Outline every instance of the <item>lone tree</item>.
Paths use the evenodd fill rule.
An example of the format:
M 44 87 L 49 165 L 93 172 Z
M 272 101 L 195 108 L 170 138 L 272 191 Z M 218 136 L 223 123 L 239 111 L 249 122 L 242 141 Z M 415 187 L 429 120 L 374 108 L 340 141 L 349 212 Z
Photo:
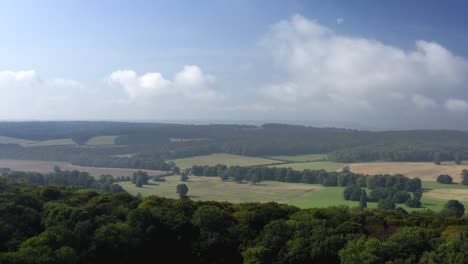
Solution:
M 367 197 L 365 189 L 362 189 L 360 199 L 360 208 L 367 208 Z
M 147 173 L 143 171 L 138 171 L 134 173 L 133 172 L 132 179 L 132 183 L 134 183 L 137 187 L 141 187 L 146 184 L 148 184 L 149 177 Z
M 184 182 L 188 181 L 189 177 L 188 178 L 187 172 L 186 174 L 185 172 L 181 174 L 180 180 Z
M 176 188 L 176 193 L 179 194 L 180 197 L 186 197 L 189 190 L 187 186 L 185 185 L 187 184 L 178 184 Z
M 255 184 L 261 181 L 261 176 L 257 173 L 256 173 L 252 175 L 251 179 L 251 183 L 254 184 Z
M 411 208 L 418 208 L 422 205 L 421 204 L 420 200 L 419 200 L 415 198 L 410 198 L 412 199 L 408 199 L 405 204 L 407 204 L 405 205 Z
M 450 200 L 444 205 L 444 209 L 442 210 L 442 214 L 449 215 L 454 215 L 458 217 L 460 217 L 464 215 L 465 210 L 464 205 L 457 200 Z
M 462 179 L 461 183 L 464 185 L 468 185 L 468 170 L 466 169 L 465 168 L 462 172 Z
M 435 152 L 434 154 L 433 152 L 433 163 L 436 165 L 440 165 L 441 163 L 440 157 L 440 153 L 439 152 Z
M 453 180 L 451 176 L 447 175 L 439 175 L 437 178 L 437 182 L 445 184 L 452 184 L 453 182 Z

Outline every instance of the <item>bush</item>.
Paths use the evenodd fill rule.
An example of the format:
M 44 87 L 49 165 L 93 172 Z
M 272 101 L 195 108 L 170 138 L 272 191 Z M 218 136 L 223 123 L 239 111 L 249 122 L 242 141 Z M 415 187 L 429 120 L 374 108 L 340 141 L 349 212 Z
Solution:
M 417 199 L 413 198 L 409 199 L 408 199 L 405 204 L 407 204 L 405 205 L 411 208 L 419 208 L 421 206 L 421 202 Z
M 444 208 L 441 213 L 443 214 L 441 215 L 449 216 L 453 215 L 459 217 L 463 216 L 465 211 L 464 205 L 457 200 L 449 200 L 444 206 Z
M 361 196 L 361 189 L 359 186 L 355 185 L 350 185 L 345 188 L 343 193 L 344 195 L 344 199 L 346 200 L 359 201 Z
M 447 175 L 439 175 L 437 178 L 437 182 L 445 184 L 452 184 L 453 182 L 453 180 L 451 176 Z
M 404 203 L 410 199 L 411 197 L 409 193 L 405 191 L 399 191 L 394 193 L 392 198 L 395 203 Z

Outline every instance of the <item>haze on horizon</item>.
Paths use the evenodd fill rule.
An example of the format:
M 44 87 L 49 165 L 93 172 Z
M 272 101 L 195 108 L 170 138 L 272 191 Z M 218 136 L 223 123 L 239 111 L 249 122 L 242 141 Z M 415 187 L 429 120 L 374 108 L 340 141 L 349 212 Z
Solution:
M 2 38 L 0 45 L 0 120 L 112 120 L 204 122 L 211 120 L 230 122 L 245 120 L 375 129 L 413 129 L 420 128 L 468 130 L 468 31 L 468 3 L 464 1 L 369 1 L 235 1 L 118 1 L 20 1 L 0 1 L 0 31 Z

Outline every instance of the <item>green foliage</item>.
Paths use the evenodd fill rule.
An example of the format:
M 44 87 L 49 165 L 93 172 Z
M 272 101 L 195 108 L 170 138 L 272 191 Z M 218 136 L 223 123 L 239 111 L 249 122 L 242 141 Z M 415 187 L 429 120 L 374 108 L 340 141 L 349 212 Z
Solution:
M 189 190 L 186 184 L 180 184 L 178 185 L 177 185 L 176 189 L 176 193 L 179 194 L 180 197 L 186 197 Z
M 464 169 L 462 172 L 462 179 L 461 183 L 464 185 L 468 185 L 468 170 Z
M 465 211 L 464 205 L 457 200 L 449 200 L 444 206 L 444 208 L 441 213 L 443 215 L 447 215 L 447 216 L 451 215 L 459 217 L 463 216 Z
M 406 201 L 405 205 L 411 208 L 417 208 L 421 207 L 421 201 L 419 199 L 411 198 Z
M 367 197 L 366 190 L 364 189 L 362 189 L 360 197 L 360 208 L 367 208 L 367 202 L 368 198 Z
M 392 210 L 396 208 L 395 202 L 391 199 L 386 198 L 388 199 L 384 199 L 380 201 L 379 200 L 378 207 L 379 209 Z
M 437 182 L 445 184 L 452 184 L 453 182 L 453 180 L 451 176 L 447 175 L 439 175 L 437 178 Z

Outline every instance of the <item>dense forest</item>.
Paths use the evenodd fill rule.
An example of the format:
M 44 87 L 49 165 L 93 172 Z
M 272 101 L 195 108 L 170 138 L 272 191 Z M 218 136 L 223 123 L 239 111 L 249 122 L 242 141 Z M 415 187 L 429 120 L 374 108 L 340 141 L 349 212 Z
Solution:
M 379 132 L 332 128 L 321 128 L 276 124 L 265 124 L 261 126 L 243 125 L 191 125 L 147 123 L 97 122 L 0 122 L 0 136 L 31 140 L 71 139 L 78 145 L 66 146 L 23 146 L 12 143 L 0 144 L 0 158 L 67 161 L 77 165 L 91 166 L 168 170 L 172 167 L 163 160 L 215 153 L 219 152 L 252 156 L 291 155 L 318 153 L 328 153 L 328 160 L 344 162 L 373 161 L 377 160 L 390 161 L 432 161 L 436 158 L 442 160 L 468 160 L 468 132 L 440 130 L 389 131 Z M 94 136 L 111 135 L 116 136 L 115 145 L 101 146 L 89 146 L 85 143 Z
M 87 189 L 79 189 L 63 186 L 38 185 L 29 181 L 0 177 L 0 263 L 149 263 L 165 260 L 176 263 L 465 263 L 468 258 L 468 222 L 455 214 L 447 217 L 430 212 L 420 213 L 408 213 L 402 209 L 386 210 L 338 207 L 301 210 L 295 207 L 273 203 L 251 203 L 237 204 L 214 202 L 195 202 L 185 198 L 174 200 L 152 196 L 144 199 L 124 193 L 113 194 Z

